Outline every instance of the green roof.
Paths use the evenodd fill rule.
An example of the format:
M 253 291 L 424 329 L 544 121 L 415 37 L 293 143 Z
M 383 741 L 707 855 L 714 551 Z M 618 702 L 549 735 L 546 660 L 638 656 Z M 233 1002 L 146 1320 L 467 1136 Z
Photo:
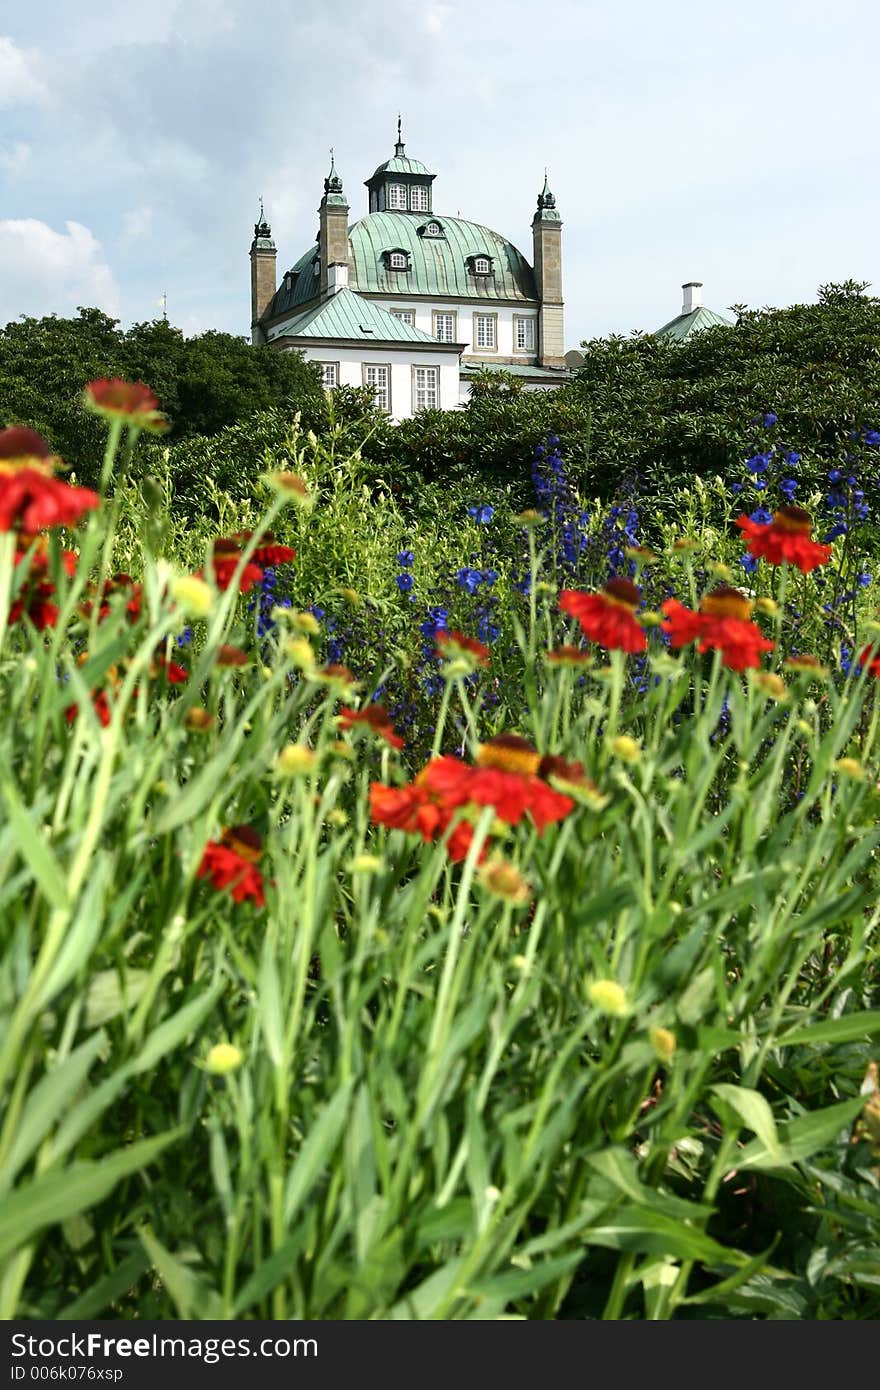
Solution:
M 272 328 L 268 335 L 270 342 L 282 337 L 293 337 L 381 342 L 409 343 L 441 350 L 451 345 L 440 344 L 428 334 L 404 322 L 348 289 L 344 288 L 320 304 Z
M 716 326 L 734 326 L 733 321 L 703 305 L 685 314 L 681 314 L 657 330 L 654 335 L 680 341 L 689 337 L 692 333 Z
M 385 174 L 408 174 L 432 179 L 436 176 L 422 163 L 402 155 L 396 155 L 378 166 L 369 180 L 365 181 L 368 185 Z
M 437 214 L 385 211 L 371 213 L 349 226 L 349 287 L 358 292 L 394 296 L 404 302 L 415 297 L 442 296 L 481 301 L 511 300 L 537 303 L 538 297 L 533 271 L 523 254 L 509 241 L 484 226 L 466 220 Z M 319 276 L 313 271 L 318 259 L 318 245 L 314 245 L 301 256 L 292 269 L 293 281 L 288 289 L 281 285 L 263 315 L 264 321 L 311 303 L 319 293 Z M 468 273 L 467 257 L 486 253 L 493 261 L 494 275 L 482 280 Z M 383 253 L 395 249 L 408 250 L 412 267 L 407 273 L 387 270 Z M 428 221 L 438 221 L 444 233 L 441 237 L 419 236 L 419 229 Z
M 461 362 L 460 375 L 464 377 L 486 370 L 502 373 L 507 373 L 516 378 L 552 381 L 560 384 L 574 375 L 569 368 L 547 368 L 525 364 L 500 364 L 496 362 L 467 360 Z

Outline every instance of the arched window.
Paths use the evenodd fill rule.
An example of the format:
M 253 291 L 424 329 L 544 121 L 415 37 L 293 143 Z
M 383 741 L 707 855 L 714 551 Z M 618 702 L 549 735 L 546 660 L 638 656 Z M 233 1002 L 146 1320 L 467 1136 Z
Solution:
M 407 256 L 404 252 L 394 251 L 389 253 L 388 260 L 389 269 L 396 270 L 406 270 L 408 267 L 408 260 Z
M 388 204 L 390 209 L 395 210 L 407 210 L 406 186 L 402 184 L 393 183 L 388 186 Z
M 422 230 L 424 236 L 431 237 L 439 237 L 443 235 L 442 227 L 438 221 L 431 221 L 426 224 Z
M 418 184 L 411 187 L 410 192 L 410 207 L 412 211 L 427 211 L 429 208 L 429 196 L 427 185 Z
M 477 256 L 473 258 L 473 272 L 477 275 L 489 275 L 491 268 L 491 263 L 488 257 L 481 256 Z

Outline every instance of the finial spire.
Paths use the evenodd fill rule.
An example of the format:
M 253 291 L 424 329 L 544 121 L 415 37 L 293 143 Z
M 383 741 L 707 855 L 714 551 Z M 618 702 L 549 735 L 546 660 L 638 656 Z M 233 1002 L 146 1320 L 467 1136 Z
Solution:
M 266 219 L 264 208 L 264 201 L 261 194 L 260 199 L 259 218 L 254 227 L 254 233 L 256 238 L 271 238 L 271 228 Z
M 405 146 L 402 137 L 402 120 L 400 112 L 398 113 L 397 130 L 397 140 L 395 148 L 395 155 L 399 157 L 404 155 Z
M 550 191 L 549 182 L 548 169 L 545 165 L 545 176 L 543 189 L 538 198 L 537 205 L 539 210 L 554 209 L 556 204 L 555 195 Z
M 333 147 L 330 147 L 331 164 L 329 173 L 324 182 L 324 188 L 325 194 L 337 194 L 341 195 L 343 191 L 342 181 L 337 172 L 335 166 L 335 157 Z

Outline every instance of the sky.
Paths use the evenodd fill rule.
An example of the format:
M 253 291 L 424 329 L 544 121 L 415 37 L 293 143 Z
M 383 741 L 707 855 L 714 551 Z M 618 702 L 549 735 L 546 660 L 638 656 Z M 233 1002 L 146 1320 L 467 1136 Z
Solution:
M 681 311 L 681 284 L 701 280 L 705 303 L 722 313 L 732 303 L 757 308 L 815 301 L 818 285 L 850 278 L 880 286 L 880 7 L 872 0 L 666 0 L 481 0 L 387 0 L 368 6 L 360 0 L 115 0 L 0 0 L 0 322 L 96 305 L 128 325 L 167 314 L 188 335 L 212 328 L 250 335 L 249 247 L 262 195 L 278 249 L 278 278 L 313 242 L 331 145 L 355 220 L 367 211 L 364 181 L 392 153 L 399 110 L 408 154 L 435 170 L 434 210 L 486 224 L 532 257 L 530 225 L 546 167 L 562 218 L 566 348 L 592 337 L 655 329 Z

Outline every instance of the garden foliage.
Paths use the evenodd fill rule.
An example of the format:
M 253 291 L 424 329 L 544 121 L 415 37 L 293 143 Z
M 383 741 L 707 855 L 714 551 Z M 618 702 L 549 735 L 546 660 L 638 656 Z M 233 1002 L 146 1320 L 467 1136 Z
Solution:
M 71 489 L 39 435 L 0 433 L 0 923 L 0 1315 L 53 1318 L 866 1318 L 878 1315 L 880 1118 L 877 1076 L 878 652 L 866 482 L 878 451 L 872 431 L 852 431 L 824 491 L 812 497 L 774 411 L 753 417 L 740 489 L 700 480 L 644 525 L 645 497 L 605 503 L 580 493 L 554 435 L 532 457 L 532 507 L 520 514 L 450 486 L 443 516 L 412 519 L 337 422 L 322 439 L 294 427 L 257 457 L 264 474 L 247 506 L 219 493 L 200 526 L 176 517 L 167 473 L 142 477 L 133 450 L 140 430 L 162 430 L 149 394 L 93 383 L 86 400 L 110 430 L 97 492 Z

